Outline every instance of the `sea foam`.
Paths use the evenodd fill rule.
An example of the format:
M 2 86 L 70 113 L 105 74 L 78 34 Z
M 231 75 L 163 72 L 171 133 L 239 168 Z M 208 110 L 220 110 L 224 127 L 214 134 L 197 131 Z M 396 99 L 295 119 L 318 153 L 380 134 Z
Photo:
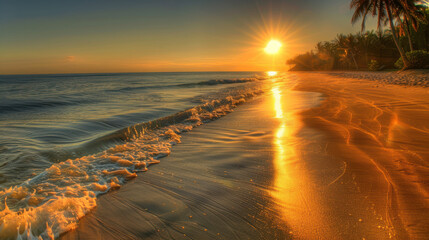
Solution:
M 0 191 L 0 199 L 4 208 L 0 212 L 0 239 L 54 239 L 64 232 L 76 228 L 79 219 L 83 217 L 97 205 L 96 200 L 97 196 L 119 187 L 129 180 L 137 177 L 137 173 L 146 171 L 151 164 L 159 163 L 159 159 L 169 155 L 173 145 L 180 143 L 180 134 L 189 131 L 205 122 L 221 117 L 232 111 L 234 107 L 263 92 L 262 86 L 258 83 L 244 88 L 235 88 L 211 98 L 192 108 L 169 116 L 152 121 L 131 126 L 113 133 L 108 136 L 87 144 L 96 145 L 100 142 L 114 140 L 122 143 L 98 153 L 54 164 L 40 174 L 19 185 Z

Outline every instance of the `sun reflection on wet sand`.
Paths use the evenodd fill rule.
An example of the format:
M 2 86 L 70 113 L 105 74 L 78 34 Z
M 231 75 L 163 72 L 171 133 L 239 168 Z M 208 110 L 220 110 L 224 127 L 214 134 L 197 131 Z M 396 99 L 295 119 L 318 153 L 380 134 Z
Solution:
M 274 163 L 275 172 L 274 185 L 274 191 L 272 191 L 272 195 L 276 198 L 279 204 L 282 205 L 282 212 L 286 211 L 287 207 L 285 203 L 290 202 L 286 200 L 289 196 L 285 190 L 293 185 L 290 172 L 286 162 L 297 157 L 294 148 L 290 145 L 285 142 L 292 138 L 290 126 L 292 125 L 287 126 L 286 120 L 283 109 L 282 98 L 281 83 L 275 82 L 271 90 L 272 92 L 275 118 L 279 120 L 279 126 L 275 133 L 274 138 L 274 146 L 275 150 Z
M 274 106 L 276 114 L 276 118 L 282 119 L 283 117 L 283 113 L 281 101 L 281 91 L 280 91 L 278 86 L 276 86 L 272 88 L 272 92 L 275 99 L 274 104 Z
M 301 159 L 300 148 L 305 144 L 302 139 L 296 136 L 302 125 L 297 112 L 311 106 L 308 101 L 309 97 L 302 92 L 292 91 L 289 82 L 288 75 L 281 78 L 273 79 L 271 91 L 272 95 L 272 104 L 273 114 L 278 123 L 278 126 L 274 134 L 273 145 L 274 156 L 273 161 L 275 171 L 274 174 L 273 189 L 271 192 L 272 197 L 279 209 L 279 213 L 284 221 L 291 229 L 291 234 L 295 237 L 306 239 L 316 239 L 322 232 L 325 237 L 332 236 L 326 226 L 326 218 L 323 214 L 323 209 L 322 205 L 318 199 L 316 190 L 312 186 L 311 175 L 305 167 L 305 161 Z

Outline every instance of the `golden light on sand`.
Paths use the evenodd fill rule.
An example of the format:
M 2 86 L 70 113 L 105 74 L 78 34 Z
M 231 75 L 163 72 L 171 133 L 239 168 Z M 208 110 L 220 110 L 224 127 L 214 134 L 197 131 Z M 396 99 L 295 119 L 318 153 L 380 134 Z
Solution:
M 277 54 L 281 48 L 282 47 L 282 43 L 280 41 L 272 39 L 273 40 L 270 40 L 264 50 L 267 54 Z
M 281 100 L 281 92 L 277 86 L 272 88 L 272 92 L 274 97 L 274 109 L 276 114 L 276 118 L 280 118 L 281 119 L 283 118 L 283 114 Z
M 274 76 L 275 76 L 279 73 L 276 71 L 267 71 L 266 74 L 271 77 Z
M 274 132 L 273 137 L 273 160 L 274 172 L 273 187 L 270 193 L 278 207 L 278 211 L 284 221 L 288 226 L 295 236 L 303 236 L 302 239 L 317 239 L 316 235 L 323 229 L 324 233 L 330 239 L 334 239 L 326 226 L 327 221 L 322 203 L 315 193 L 320 190 L 314 188 L 314 181 L 302 154 L 307 143 L 304 143 L 302 138 L 297 135 L 303 125 L 296 110 L 307 105 L 296 105 L 304 102 L 308 97 L 304 94 L 293 91 L 285 85 L 286 81 L 274 81 L 271 88 L 272 98 L 270 102 L 272 109 L 272 113 L 277 123 L 277 128 Z

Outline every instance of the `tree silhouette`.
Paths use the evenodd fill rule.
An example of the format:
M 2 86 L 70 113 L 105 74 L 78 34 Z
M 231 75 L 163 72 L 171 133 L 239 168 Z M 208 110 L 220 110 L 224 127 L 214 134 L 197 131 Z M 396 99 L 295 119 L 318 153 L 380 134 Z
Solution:
M 352 0 L 350 6 L 351 9 L 355 9 L 354 13 L 352 17 L 352 23 L 356 23 L 358 19 L 362 18 L 362 31 L 365 27 L 366 18 L 369 14 L 377 18 L 377 27 L 380 28 L 386 21 L 389 23 L 392 34 L 393 39 L 398 50 L 404 63 L 404 69 L 410 68 L 410 63 L 405 53 L 404 49 L 400 45 L 396 30 L 394 23 L 395 17 L 394 13 L 400 12 L 406 16 L 418 16 L 418 10 L 416 6 L 414 0 Z

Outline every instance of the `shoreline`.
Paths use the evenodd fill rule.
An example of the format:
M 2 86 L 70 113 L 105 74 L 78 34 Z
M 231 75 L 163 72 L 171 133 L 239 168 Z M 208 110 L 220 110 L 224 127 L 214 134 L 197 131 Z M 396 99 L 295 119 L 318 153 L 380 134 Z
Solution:
M 12 179 L 19 183 L 9 188 L 2 189 L 0 198 L 5 205 L 0 212 L 0 235 L 4 238 L 18 238 L 30 235 L 45 238 L 57 237 L 62 233 L 75 228 L 78 220 L 91 211 L 97 204 L 97 197 L 119 187 L 129 180 L 137 176 L 137 173 L 146 171 L 148 166 L 159 162 L 159 159 L 168 155 L 172 146 L 180 142 L 180 133 L 190 131 L 195 127 L 227 114 L 236 106 L 261 93 L 258 82 L 254 78 L 198 81 L 198 78 L 183 78 L 172 76 L 173 80 L 164 80 L 166 88 L 162 90 L 170 99 L 162 101 L 162 97 L 154 97 L 154 101 L 145 103 L 146 110 L 136 115 L 128 112 L 127 117 L 103 121 L 103 118 L 94 121 L 86 128 L 82 128 L 83 119 L 61 127 L 54 117 L 52 122 L 36 118 L 30 128 L 42 121 L 46 122 L 39 136 L 49 140 L 70 137 L 69 142 L 78 142 L 77 148 L 56 152 L 55 146 L 45 158 L 43 151 L 36 151 L 29 154 L 32 158 L 23 157 L 4 165 L 2 173 L 8 179 Z M 110 104 L 101 104 L 100 112 L 108 110 L 122 114 L 128 107 L 140 109 L 139 99 L 143 95 L 150 94 L 154 91 L 139 91 L 146 88 L 146 82 L 142 81 L 141 85 L 131 87 L 133 94 L 140 96 L 134 101 L 122 101 L 118 98 Z M 92 140 L 83 143 L 69 134 L 77 132 L 87 128 L 86 134 L 92 136 Z M 114 128 L 114 132 L 101 129 L 102 134 L 92 134 L 91 130 L 97 126 Z M 220 84 L 252 81 L 253 83 L 235 85 L 231 87 L 211 86 Z M 94 109 L 78 105 L 83 113 Z M 15 135 L 11 134 L 1 140 L 8 141 L 7 137 L 21 139 Z M 123 83 L 116 87 L 117 92 L 122 92 Z M 49 137 L 44 134 L 50 133 L 54 126 L 55 130 Z M 107 123 L 118 123 L 115 128 Z M 194 89 L 193 86 L 209 86 Z M 115 79 L 107 79 L 102 81 L 111 82 Z M 33 167 L 28 168 L 27 160 Z M 180 93 L 178 97 L 173 97 L 175 93 Z M 161 113 L 156 118 L 154 112 Z M 25 124 L 19 124 L 17 125 L 26 128 Z M 58 160 L 48 165 L 51 160 Z M 98 116 L 96 111 L 92 116 Z M 16 150 L 10 147 L 10 152 Z M 43 162 L 46 166 L 37 163 Z M 2 124 L 7 125 L 7 120 Z M 34 166 L 40 166 L 39 170 Z M 106 116 L 115 115 L 111 113 Z
M 255 103 L 265 101 L 263 97 L 258 97 L 248 104 L 239 106 L 237 110 L 215 121 L 205 124 L 182 136 L 182 143 L 175 146 L 169 156 L 163 160 L 162 164 L 151 166 L 149 170 L 116 191 L 100 196 L 99 203 L 96 209 L 80 220 L 78 228 L 62 235 L 60 239 L 77 239 L 101 237 L 105 239 L 133 239 L 137 238 L 154 239 L 168 238 L 173 239 L 232 239 L 255 238 L 290 239 L 288 227 L 279 222 L 280 217 L 274 205 L 270 201 L 269 189 L 271 185 L 274 168 L 267 151 L 272 148 L 272 132 L 266 130 L 266 125 L 273 123 L 264 121 L 271 112 L 265 111 L 263 115 L 256 116 L 257 124 L 253 117 L 255 112 L 262 113 Z M 93 229 L 103 229 L 97 233 Z
M 273 80 L 271 91 L 239 107 L 233 112 L 220 119 L 201 126 L 182 136 L 183 143 L 175 146 L 170 156 L 118 190 L 101 196 L 98 207 L 79 222 L 79 227 L 62 235 L 60 239 L 76 239 L 102 236 L 107 239 L 123 239 L 143 237 L 152 239 L 167 238 L 230 239 L 253 238 L 312 239 L 424 239 L 428 232 L 429 221 L 425 218 L 429 212 L 427 181 L 429 172 L 427 144 L 429 140 L 426 120 L 429 114 L 429 104 L 426 89 L 390 85 L 376 86 L 372 81 L 340 78 L 318 73 L 300 73 L 296 75 L 289 74 L 283 79 Z M 281 82 L 293 80 L 294 76 L 298 76 L 298 83 L 291 92 L 291 85 L 282 86 Z

